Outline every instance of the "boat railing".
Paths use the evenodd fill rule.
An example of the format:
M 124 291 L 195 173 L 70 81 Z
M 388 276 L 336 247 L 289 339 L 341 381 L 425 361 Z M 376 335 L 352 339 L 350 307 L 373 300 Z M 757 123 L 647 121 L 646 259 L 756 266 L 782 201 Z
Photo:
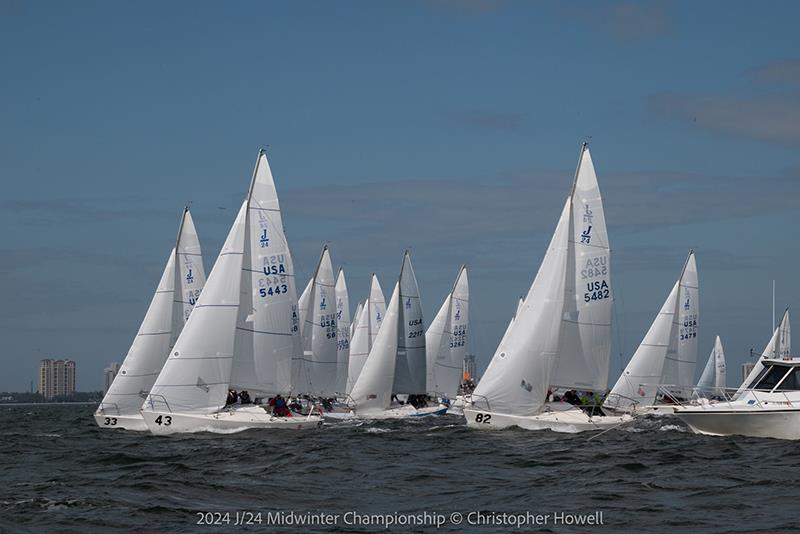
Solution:
M 484 403 L 486 407 L 485 410 L 487 411 L 491 411 L 490 403 L 487 397 L 482 395 L 476 395 L 473 393 L 464 396 L 465 401 L 465 405 L 468 405 L 472 407 L 476 407 L 478 409 L 482 409 L 477 406 L 476 398 Z
M 152 411 L 161 411 L 156 409 L 156 402 L 164 405 L 169 413 L 173 413 L 166 399 L 163 395 L 157 394 L 148 394 L 146 401 Z
M 103 415 L 120 415 L 119 407 L 117 403 L 107 402 L 101 402 L 99 406 L 97 411 Z M 109 412 L 105 407 L 106 405 L 114 408 L 114 412 Z
M 764 394 L 774 395 L 779 392 L 789 407 L 795 405 L 785 391 L 774 391 L 770 389 L 759 389 L 747 388 L 743 389 L 722 387 L 709 387 L 662 385 L 657 389 L 661 396 L 662 404 L 680 406 L 708 406 L 713 407 L 724 406 L 734 409 L 733 401 L 741 399 L 745 393 L 749 393 L 752 398 L 752 403 L 762 409 L 767 402 L 777 402 L 773 399 L 768 400 L 764 398 Z M 673 393 L 676 388 L 689 393 L 689 398 L 679 397 Z M 665 398 L 669 402 L 663 402 Z
M 622 411 L 625 412 L 637 409 L 635 408 L 642 403 L 638 400 L 618 393 L 610 392 L 605 397 L 600 404 L 600 407 L 614 412 Z

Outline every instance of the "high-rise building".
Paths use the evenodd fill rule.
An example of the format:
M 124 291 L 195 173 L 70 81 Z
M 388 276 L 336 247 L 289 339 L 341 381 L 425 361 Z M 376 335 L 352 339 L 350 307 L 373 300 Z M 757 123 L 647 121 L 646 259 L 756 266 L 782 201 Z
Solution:
M 112 362 L 109 366 L 104 369 L 104 387 L 103 394 L 106 394 L 110 388 L 116 376 L 119 371 L 120 365 L 118 362 Z
M 741 368 L 742 372 L 742 383 L 746 380 L 750 373 L 753 369 L 755 365 L 755 363 L 751 362 L 747 362 L 742 364 Z
M 60 360 L 44 359 L 40 361 L 39 376 L 39 393 L 47 400 L 51 400 L 55 398 L 63 398 L 71 395 L 75 392 L 76 376 L 76 366 L 75 362 L 68 359 Z

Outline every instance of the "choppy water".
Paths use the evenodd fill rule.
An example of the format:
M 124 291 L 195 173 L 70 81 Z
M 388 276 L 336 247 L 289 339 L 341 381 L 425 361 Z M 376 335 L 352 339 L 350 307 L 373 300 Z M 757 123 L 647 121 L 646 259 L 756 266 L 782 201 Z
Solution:
M 379 531 L 385 528 L 352 526 L 357 514 L 443 514 L 445 531 L 469 527 L 469 512 L 550 514 L 547 525 L 526 525 L 526 531 L 580 531 L 588 528 L 554 524 L 556 513 L 590 514 L 601 510 L 605 529 L 613 530 L 741 532 L 756 529 L 796 529 L 798 525 L 800 446 L 791 442 L 745 438 L 711 438 L 691 434 L 674 419 L 650 419 L 587 441 L 592 434 L 573 435 L 515 430 L 488 432 L 468 430 L 459 418 L 449 416 L 363 425 L 329 426 L 310 432 L 250 431 L 232 435 L 197 435 L 162 437 L 122 431 L 101 430 L 93 423 L 91 406 L 0 407 L 0 531 L 126 531 L 135 529 L 181 531 L 240 530 L 326 532 Z M 296 528 L 268 526 L 268 511 L 293 511 L 299 516 L 308 512 L 338 514 L 337 525 Z M 216 526 L 198 525 L 198 511 L 230 512 L 229 519 Z M 252 519 L 240 512 L 262 513 L 260 525 L 234 525 L 238 518 Z M 512 526 L 492 525 L 471 528 L 483 532 L 510 531 Z M 396 531 L 434 531 L 430 523 L 426 526 L 399 526 Z M 464 514 L 458 527 L 449 521 L 453 512 Z

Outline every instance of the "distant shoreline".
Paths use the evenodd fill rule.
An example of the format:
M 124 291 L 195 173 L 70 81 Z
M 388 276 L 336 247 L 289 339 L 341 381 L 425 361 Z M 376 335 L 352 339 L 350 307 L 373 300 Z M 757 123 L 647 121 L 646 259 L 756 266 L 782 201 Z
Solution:
M 0 407 L 5 406 L 29 406 L 62 405 L 84 405 L 99 404 L 99 401 L 68 401 L 64 402 L 27 402 L 23 403 L 7 402 L 0 402 Z

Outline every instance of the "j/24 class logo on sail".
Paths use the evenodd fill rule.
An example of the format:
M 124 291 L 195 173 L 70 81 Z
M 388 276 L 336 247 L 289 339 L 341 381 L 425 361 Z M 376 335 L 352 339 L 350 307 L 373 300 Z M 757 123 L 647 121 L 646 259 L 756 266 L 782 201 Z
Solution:
M 587 291 L 584 295 L 584 302 L 608 299 L 611 295 L 609 286 L 605 280 L 589 282 L 586 285 Z

